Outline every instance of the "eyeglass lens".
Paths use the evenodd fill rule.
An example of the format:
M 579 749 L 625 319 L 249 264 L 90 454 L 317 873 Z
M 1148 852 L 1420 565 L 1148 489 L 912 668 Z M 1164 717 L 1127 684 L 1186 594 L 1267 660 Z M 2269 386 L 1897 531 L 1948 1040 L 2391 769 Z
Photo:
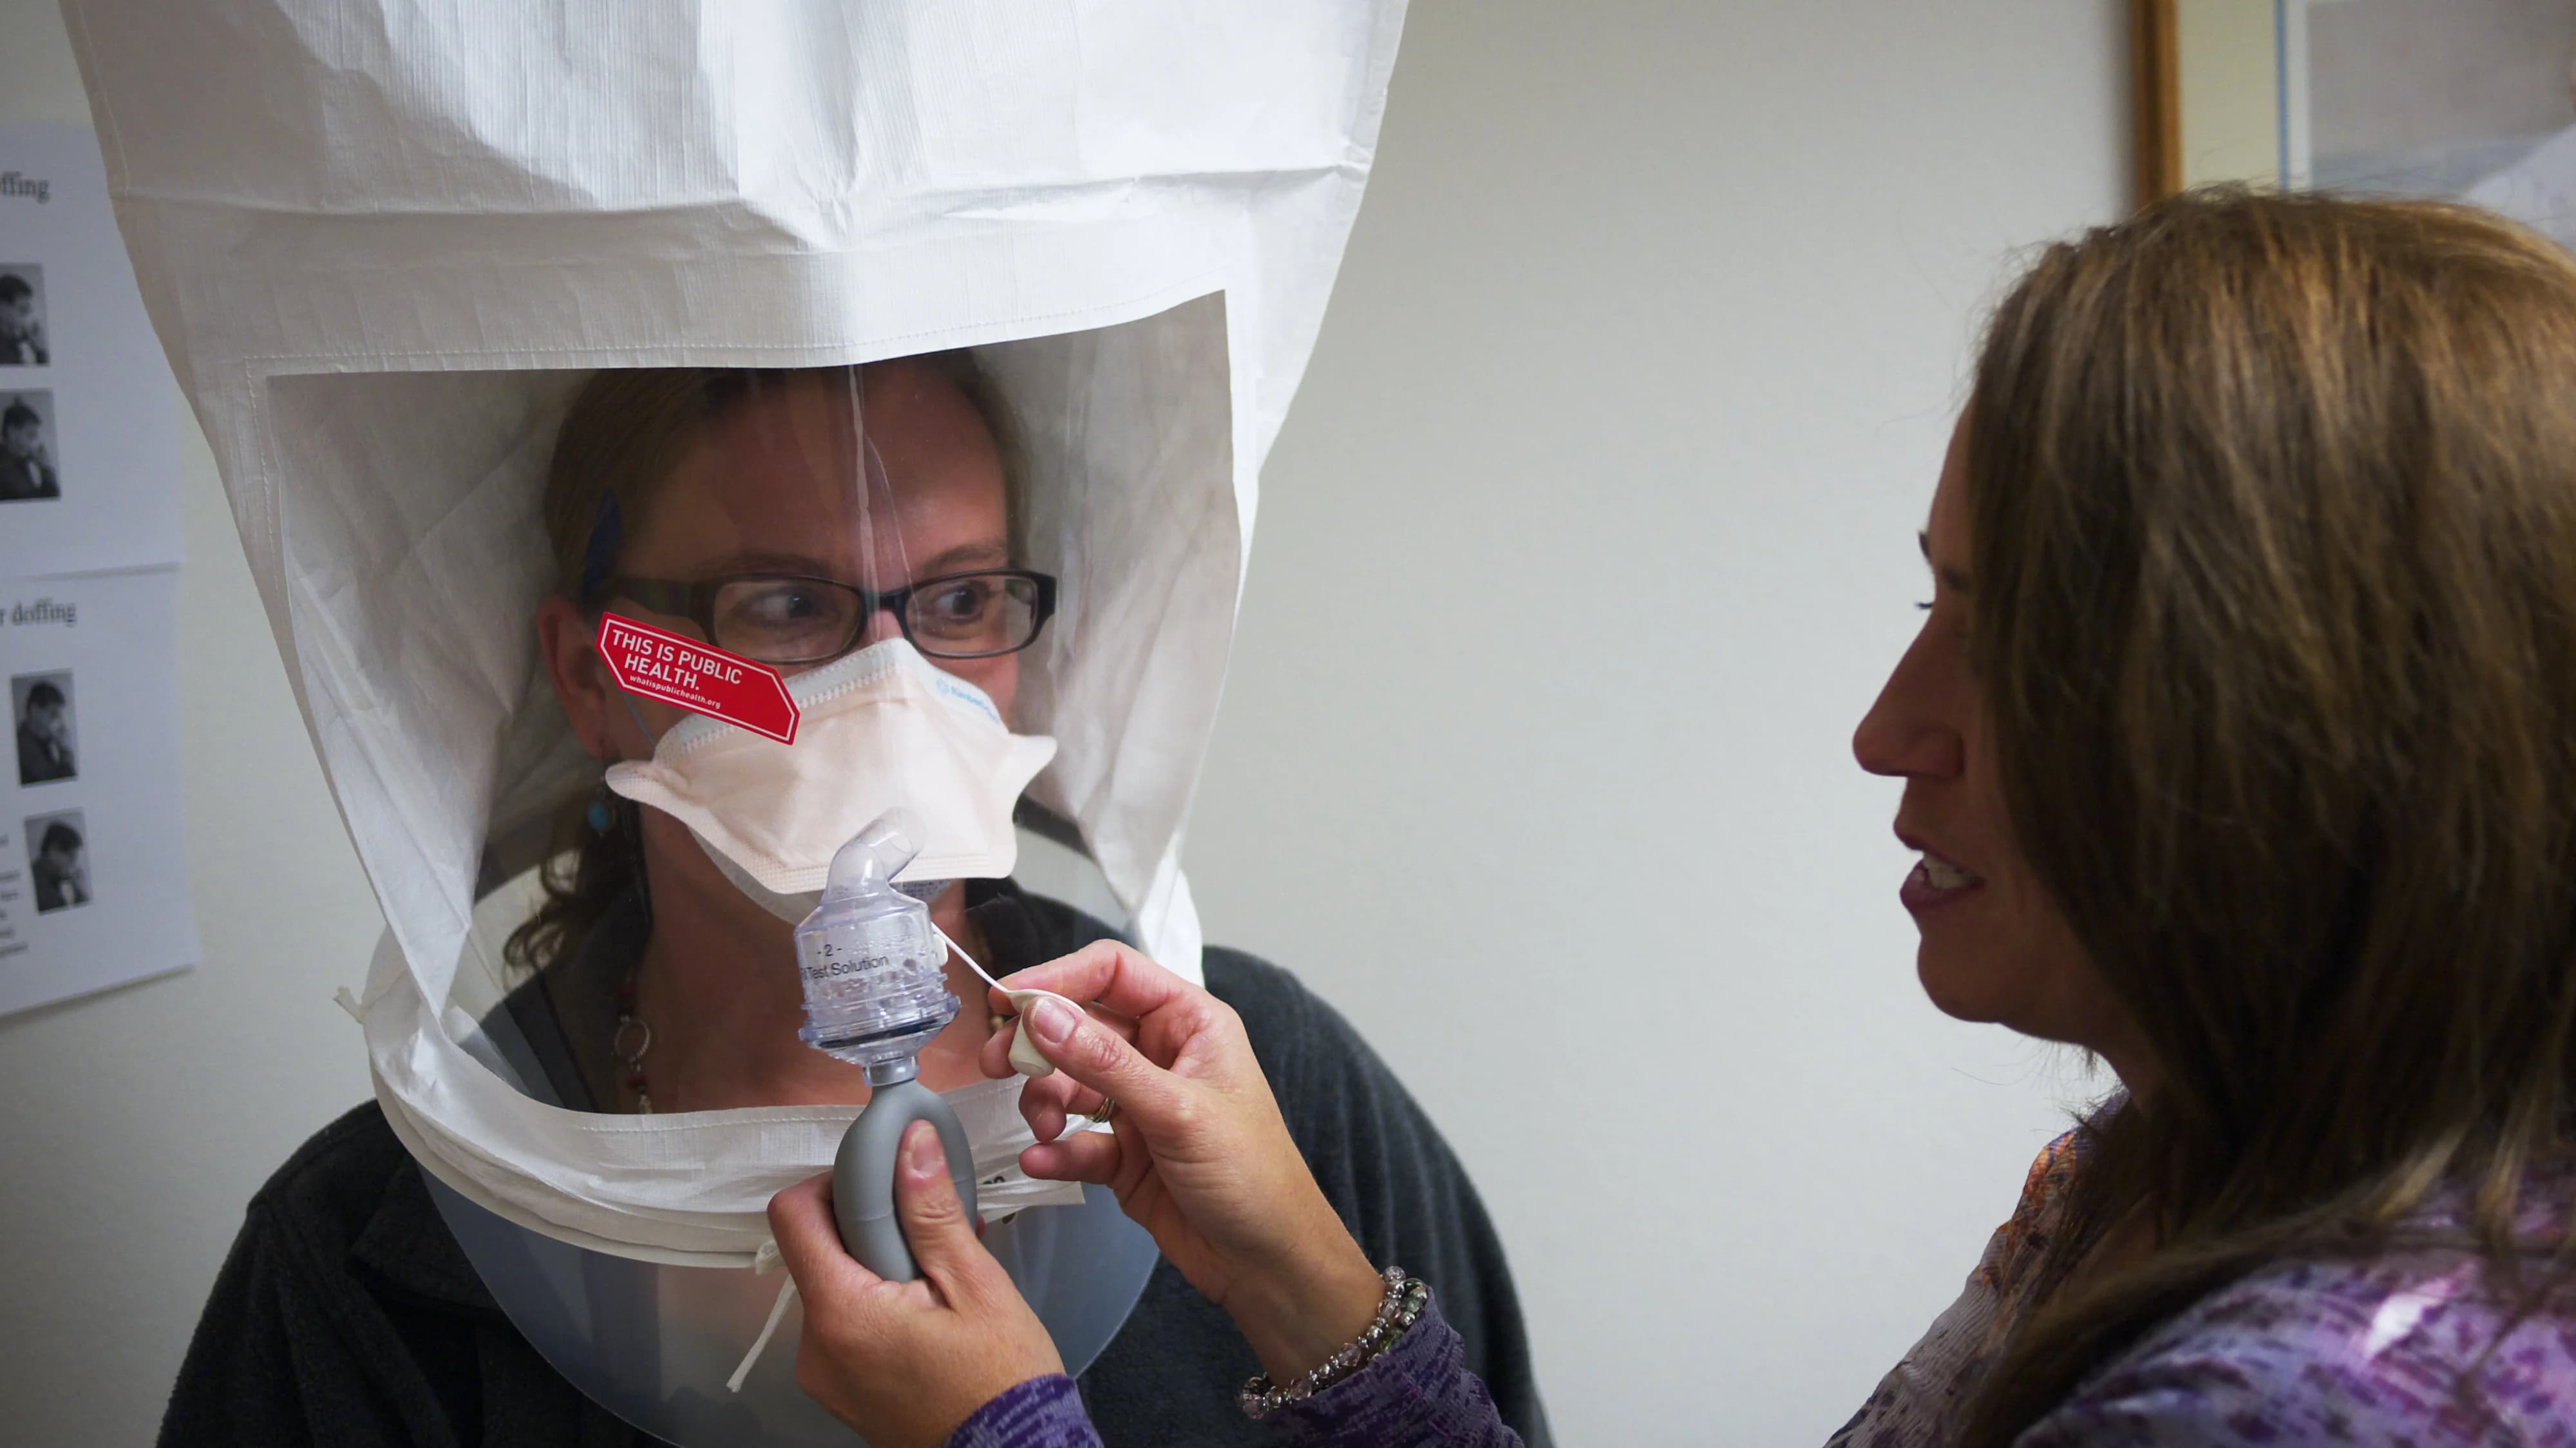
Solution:
M 717 647 L 770 664 L 807 662 L 834 656 L 856 642 L 866 625 L 864 595 L 846 586 L 803 579 L 739 579 L 718 589 L 711 613 Z M 935 657 L 976 657 L 1011 652 L 1033 641 L 1037 627 L 1037 584 L 1024 577 L 988 573 L 963 575 L 917 584 L 906 599 L 903 623 L 908 637 L 923 654 Z

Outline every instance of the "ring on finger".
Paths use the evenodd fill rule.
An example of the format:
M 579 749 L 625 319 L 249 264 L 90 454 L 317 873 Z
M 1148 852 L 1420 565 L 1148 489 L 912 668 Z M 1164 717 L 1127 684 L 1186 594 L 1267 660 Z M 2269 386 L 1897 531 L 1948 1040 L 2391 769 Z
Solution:
M 1100 1104 L 1091 1115 L 1095 1124 L 1106 1125 L 1110 1123 L 1119 1108 L 1113 1097 L 1104 1096 Z

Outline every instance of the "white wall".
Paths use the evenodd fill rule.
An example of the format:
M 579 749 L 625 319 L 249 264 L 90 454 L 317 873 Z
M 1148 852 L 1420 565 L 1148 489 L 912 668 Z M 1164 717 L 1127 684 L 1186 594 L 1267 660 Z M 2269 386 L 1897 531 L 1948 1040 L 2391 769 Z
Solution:
M 1516 1260 L 1551 1408 L 1568 1443 L 1818 1442 L 1956 1288 L 2077 1078 L 2045 1052 L 1937 1017 L 1913 986 L 1889 787 L 1850 765 L 1846 737 L 1914 623 L 1915 543 L 1974 320 L 2020 246 L 2111 215 L 2126 187 L 2118 0 L 1733 0 L 1729 5 L 1416 0 L 1376 175 L 1307 384 L 1270 467 L 1238 658 L 1191 845 L 1210 935 L 1272 955 L 1341 1006 L 1412 1084 L 1475 1172 Z M 196 1311 L 251 1191 L 308 1133 L 366 1094 L 359 1037 L 329 997 L 359 974 L 379 923 L 296 719 L 201 442 L 189 431 L 182 671 L 192 880 L 207 964 L 188 975 L 0 1023 L 0 1424 L 28 1444 L 147 1442 Z M 86 108 L 51 4 L 4 0 L 0 119 L 83 118 Z
M 1898 790 L 1857 770 L 1847 742 L 1928 596 L 1916 544 L 1976 320 L 2022 246 L 2115 214 L 2125 190 L 2125 8 L 2111 0 L 1732 0 L 1725 4 L 1416 3 L 1398 63 L 1375 174 L 1309 376 L 1269 465 L 1233 676 L 1188 855 L 1211 937 L 1272 954 L 1341 1006 L 1414 1088 L 1471 1166 L 1513 1252 L 1549 1403 L 1569 1444 L 1821 1442 L 1958 1287 L 2077 1078 L 2050 1054 L 1937 1016 L 1912 981 L 1913 929 L 1893 897 L 1909 862 L 1889 833 Z

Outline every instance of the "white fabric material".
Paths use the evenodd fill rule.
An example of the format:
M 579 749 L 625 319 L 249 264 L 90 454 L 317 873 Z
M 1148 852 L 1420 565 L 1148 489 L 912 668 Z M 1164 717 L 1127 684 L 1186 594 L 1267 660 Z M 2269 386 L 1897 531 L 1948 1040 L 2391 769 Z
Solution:
M 1075 822 L 1148 951 L 1194 976 L 1202 937 L 1180 862 L 1181 830 L 1218 700 L 1263 459 L 1305 364 L 1368 170 L 1403 10 L 1401 0 L 1288 0 L 1217 8 L 1176 0 L 892 0 L 864 5 L 568 0 L 508 7 L 367 0 L 65 0 L 125 237 L 151 317 L 216 453 L 260 593 L 335 796 L 390 925 L 358 1004 L 382 1100 L 399 1136 L 444 1183 L 509 1219 L 598 1250 L 695 1265 L 749 1264 L 769 1193 L 828 1164 L 849 1111 L 782 1109 L 628 1118 L 568 1112 L 530 1101 L 460 1048 L 443 1016 L 486 856 L 504 874 L 535 863 L 540 823 L 586 772 L 538 669 L 530 620 L 549 583 L 537 488 L 561 411 L 590 368 L 660 365 L 813 366 L 972 346 L 1006 399 L 1024 454 L 1031 566 L 1060 575 L 1065 601 L 1023 669 L 1019 722 L 1062 745 L 1031 796 Z
M 616 763 L 604 775 L 611 791 L 681 819 L 711 852 L 724 856 L 772 893 L 821 891 L 836 853 L 890 808 L 910 810 L 921 833 L 919 853 L 897 878 L 902 881 L 1007 878 L 1017 857 L 1012 810 L 1025 787 L 1057 750 L 1053 738 L 1013 734 L 984 691 L 932 665 L 911 643 L 897 637 L 786 680 L 800 714 L 796 745 L 786 745 L 705 715 L 689 714 L 657 739 L 651 759 Z

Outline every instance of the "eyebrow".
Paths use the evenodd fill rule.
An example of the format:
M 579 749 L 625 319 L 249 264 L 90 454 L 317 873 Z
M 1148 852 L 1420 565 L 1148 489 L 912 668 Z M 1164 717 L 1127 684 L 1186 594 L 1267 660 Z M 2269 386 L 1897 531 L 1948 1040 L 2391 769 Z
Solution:
M 1918 530 L 1918 543 L 1925 561 L 1933 570 L 1939 582 L 1954 592 L 1964 594 L 1972 591 L 1969 575 L 1958 569 L 1942 567 L 1933 563 L 1927 530 Z
M 797 553 L 748 551 L 731 554 L 703 566 L 706 576 L 717 577 L 748 573 L 770 573 L 836 580 L 838 572 L 834 564 L 816 556 Z M 920 578 L 937 577 L 962 565 L 1007 563 L 1009 555 L 1007 545 L 997 540 L 982 540 L 954 546 L 918 564 Z
M 994 539 L 962 544 L 948 549 L 930 559 L 923 566 L 925 577 L 935 577 L 959 565 L 980 563 L 991 564 L 1008 563 L 1009 551 L 1005 543 Z

